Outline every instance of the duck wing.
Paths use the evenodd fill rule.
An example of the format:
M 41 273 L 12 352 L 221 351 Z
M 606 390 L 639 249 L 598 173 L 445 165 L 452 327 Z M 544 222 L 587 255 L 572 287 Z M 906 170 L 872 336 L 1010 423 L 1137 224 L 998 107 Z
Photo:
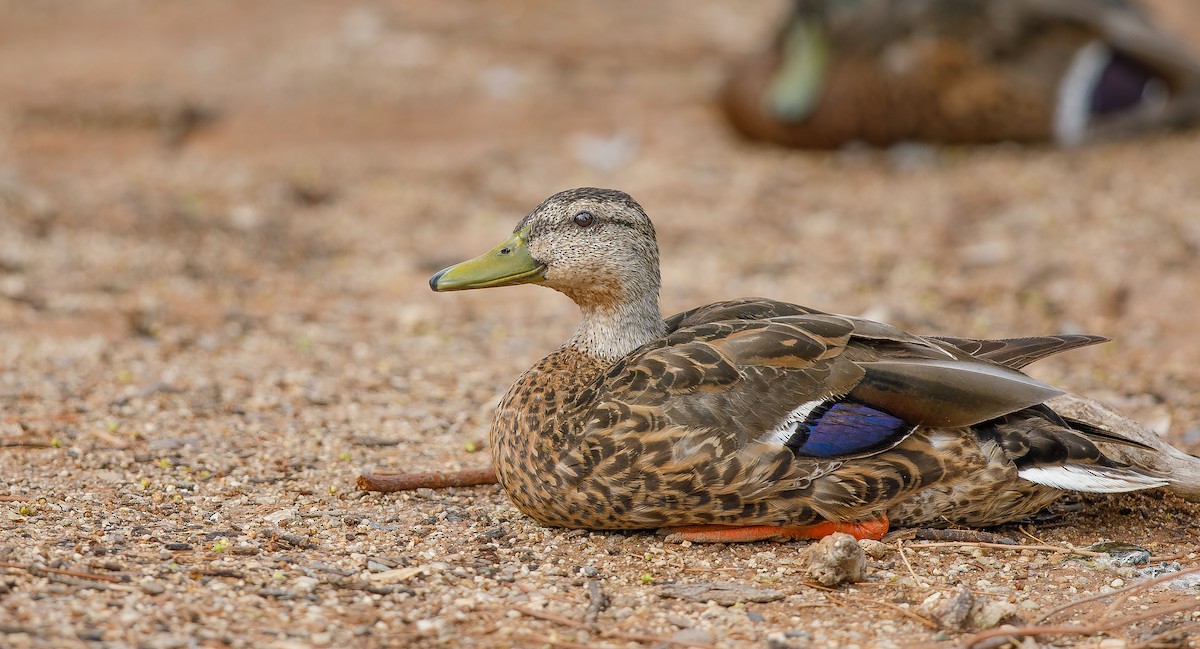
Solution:
M 1062 393 L 1017 371 L 878 322 L 827 314 L 770 300 L 745 300 L 715 304 L 680 315 L 668 322 L 675 329 L 664 338 L 644 346 L 615 365 L 599 383 L 587 430 L 598 437 L 618 430 L 632 437 L 660 430 L 703 431 L 721 439 L 727 453 L 758 443 L 783 444 L 797 456 L 827 459 L 860 456 L 892 447 L 920 426 L 967 427 L 1036 405 Z M 716 319 L 736 314 L 764 319 Z
M 983 359 L 1015 369 L 1019 369 L 1048 356 L 1083 347 L 1110 341 L 1107 337 L 1079 334 L 1063 334 L 1059 335 L 1002 339 L 977 339 L 942 336 L 933 336 L 929 339 L 946 343 L 977 358 Z

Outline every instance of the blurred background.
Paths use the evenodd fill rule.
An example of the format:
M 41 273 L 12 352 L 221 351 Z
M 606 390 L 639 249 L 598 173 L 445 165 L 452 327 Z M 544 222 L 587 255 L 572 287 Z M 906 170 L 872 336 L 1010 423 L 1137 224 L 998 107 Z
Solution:
M 0 318 L 7 335 L 196 338 L 235 321 L 287 314 L 318 323 L 341 307 L 394 318 L 406 327 L 439 327 L 470 318 L 492 319 L 514 329 L 552 327 L 543 338 L 515 337 L 495 344 L 544 349 L 570 331 L 574 308 L 547 291 L 433 297 L 422 279 L 440 266 L 487 249 L 542 197 L 574 185 L 624 188 L 642 202 L 658 225 L 665 259 L 664 309 L 671 312 L 709 300 L 754 293 L 888 320 L 919 331 L 990 337 L 1081 330 L 1117 337 L 1115 344 L 1071 356 L 1088 360 L 1083 386 L 1154 402 L 1159 426 L 1178 438 L 1192 431 L 1197 403 L 1196 283 L 1200 229 L 1197 132 L 1182 131 L 1064 150 L 1045 145 L 843 147 L 830 153 L 792 150 L 742 139 L 725 120 L 717 96 L 740 61 L 769 49 L 791 6 L 782 0 L 734 7 L 718 2 L 258 2 L 161 3 L 109 0 L 89 4 L 5 2 L 0 37 Z M 1188 3 L 1151 2 L 1152 17 L 1185 44 L 1200 35 L 1200 11 Z
M 386 331 L 401 359 L 417 334 L 471 337 L 467 325 L 524 334 L 487 337 L 487 352 L 506 359 L 493 387 L 570 332 L 574 307 L 544 290 L 434 297 L 424 285 L 427 273 L 492 246 L 533 205 L 555 191 L 580 184 L 619 187 L 638 197 L 659 226 L 665 266 L 664 309 L 670 312 L 727 296 L 759 294 L 886 320 L 920 331 L 995 337 L 1077 330 L 1113 336 L 1117 343 L 1050 362 L 1042 372 L 1074 372 L 1075 387 L 1123 401 L 1177 441 L 1195 448 L 1200 358 L 1196 335 L 1200 232 L 1199 133 L 1188 130 L 1063 150 L 1049 145 L 934 146 L 906 143 L 876 150 L 853 144 L 822 153 L 743 140 L 725 119 L 717 98 L 739 61 L 769 49 L 791 6 L 781 1 L 732 6 L 719 2 L 257 2 L 162 3 L 106 0 L 89 4 L 4 2 L 0 34 L 0 313 L 10 360 L 29 351 L 25 341 L 155 339 L 184 347 L 254 323 L 273 323 L 292 339 L 336 334 L 330 319 L 354 315 L 371 337 Z M 1200 36 L 1200 8 L 1163 0 L 1147 4 L 1156 22 L 1185 44 Z

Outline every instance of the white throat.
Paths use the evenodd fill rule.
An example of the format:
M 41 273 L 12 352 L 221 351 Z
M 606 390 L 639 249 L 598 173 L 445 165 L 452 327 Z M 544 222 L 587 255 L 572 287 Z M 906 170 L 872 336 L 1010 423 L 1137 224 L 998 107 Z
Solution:
M 645 343 L 665 335 L 666 329 L 655 295 L 647 294 L 639 299 L 623 301 L 602 306 L 581 307 L 583 320 L 565 346 L 574 346 L 591 355 L 611 361 L 622 358 Z

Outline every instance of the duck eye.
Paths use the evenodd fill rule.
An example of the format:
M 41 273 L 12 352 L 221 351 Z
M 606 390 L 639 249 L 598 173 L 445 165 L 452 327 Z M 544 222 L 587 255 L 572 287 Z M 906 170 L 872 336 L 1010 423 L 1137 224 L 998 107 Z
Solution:
M 590 212 L 584 211 L 575 215 L 573 221 L 574 219 L 575 224 L 581 227 L 589 227 L 595 222 L 595 217 Z

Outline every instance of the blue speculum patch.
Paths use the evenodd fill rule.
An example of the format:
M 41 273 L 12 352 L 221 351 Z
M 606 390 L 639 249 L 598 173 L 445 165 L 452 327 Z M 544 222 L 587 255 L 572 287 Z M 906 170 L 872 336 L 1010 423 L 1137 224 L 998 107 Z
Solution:
M 796 424 L 796 430 L 785 444 L 797 455 L 818 458 L 830 458 L 864 452 L 888 446 L 914 429 L 914 426 L 890 414 L 860 403 L 849 401 L 830 401 L 813 409 L 809 416 Z

